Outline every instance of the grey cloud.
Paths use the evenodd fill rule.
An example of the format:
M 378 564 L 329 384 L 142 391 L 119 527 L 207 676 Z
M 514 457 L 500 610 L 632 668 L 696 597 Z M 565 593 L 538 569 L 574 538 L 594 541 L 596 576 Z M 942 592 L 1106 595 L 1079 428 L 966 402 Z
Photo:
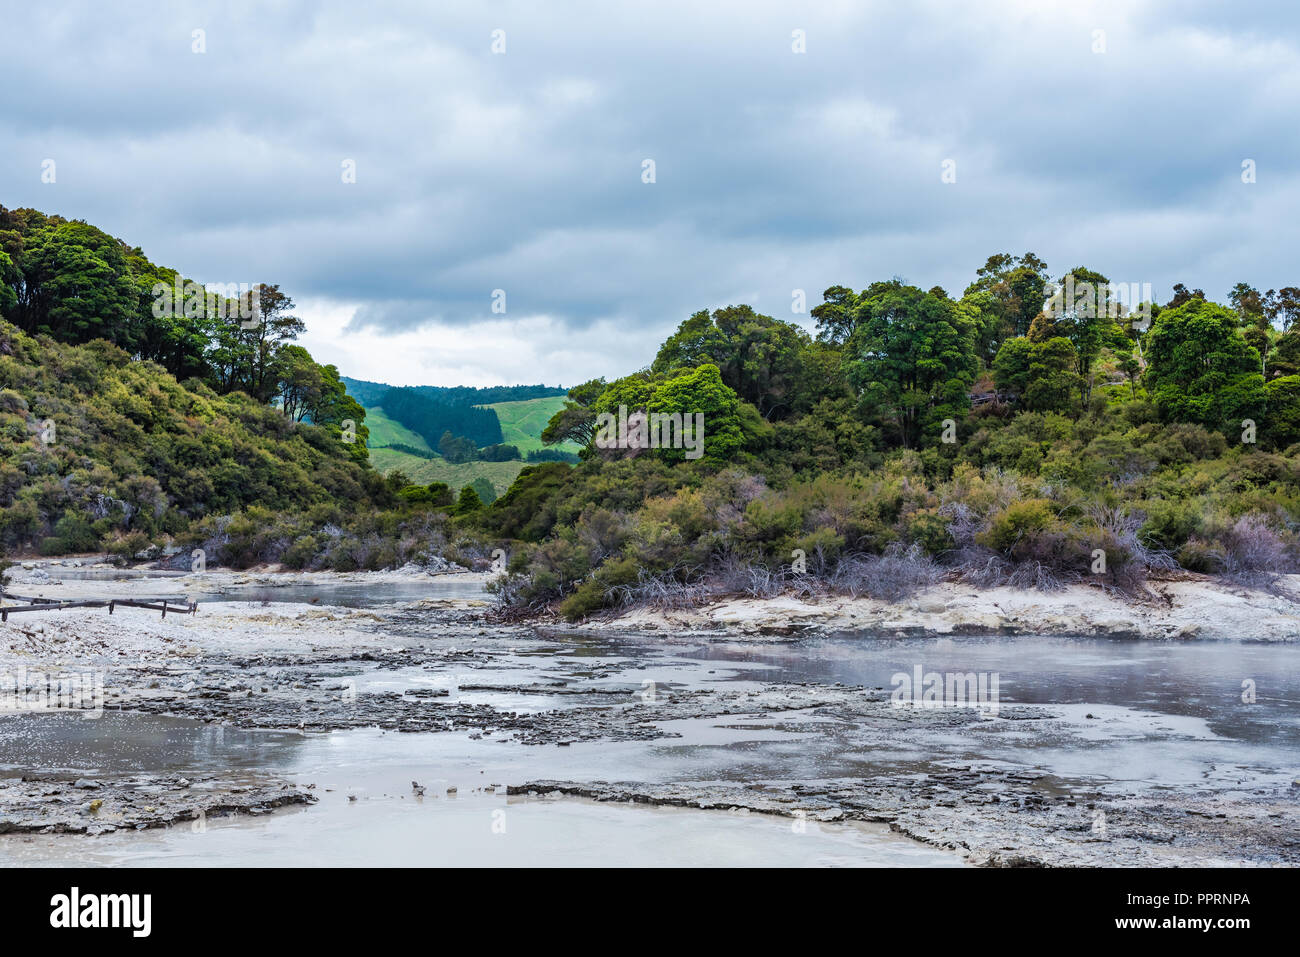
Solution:
M 864 283 L 895 274 L 960 291 L 990 252 L 1035 250 L 1058 272 L 1080 263 L 1163 290 L 1182 280 L 1220 296 L 1240 278 L 1264 287 L 1293 284 L 1300 77 L 1299 13 L 1279 2 L 1228 15 L 1220 4 L 1067 5 L 1049 12 L 1032 3 L 911 5 L 731 3 L 569 4 L 563 14 L 528 3 L 410 4 L 74 4 L 57 13 L 31 5 L 6 12 L 12 43 L 0 65 L 0 83 L 11 95 L 0 115 L 0 201 L 92 220 L 196 278 L 273 280 L 296 297 L 359 303 L 350 328 L 376 333 L 488 320 L 491 290 L 506 289 L 511 316 L 544 315 L 575 333 L 608 319 L 651 342 L 695 309 L 744 299 L 788 319 L 791 290 Z M 59 161 L 57 185 L 38 182 L 43 157 Z M 489 33 L 506 29 L 508 54 L 492 56 Z M 958 183 L 941 184 L 939 163 L 956 159 Z M 1240 183 L 1240 162 L 1258 161 L 1258 183 Z M 191 30 L 206 29 L 207 54 L 190 53 Z M 808 53 L 791 53 L 790 32 L 806 29 Z M 342 160 L 357 161 L 358 183 L 340 183 Z M 642 159 L 656 160 L 657 183 L 640 183 Z M 1092 53 L 1092 30 L 1106 30 L 1106 53 Z

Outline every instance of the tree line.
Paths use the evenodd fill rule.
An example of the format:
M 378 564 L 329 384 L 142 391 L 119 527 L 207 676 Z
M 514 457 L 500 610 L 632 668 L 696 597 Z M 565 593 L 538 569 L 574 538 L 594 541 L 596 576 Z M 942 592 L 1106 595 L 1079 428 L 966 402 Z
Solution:
M 295 421 L 361 424 L 365 410 L 349 396 L 336 367 L 318 365 L 304 348 L 294 344 L 305 325 L 293 312 L 294 301 L 275 284 L 251 283 L 213 293 L 170 268 L 153 264 L 142 251 L 85 222 L 24 208 L 10 210 L 0 205 L 0 316 L 25 332 L 76 345 L 103 338 L 134 358 L 155 362 L 181 381 L 197 380 L 220 395 L 241 392 L 262 403 L 277 404 Z

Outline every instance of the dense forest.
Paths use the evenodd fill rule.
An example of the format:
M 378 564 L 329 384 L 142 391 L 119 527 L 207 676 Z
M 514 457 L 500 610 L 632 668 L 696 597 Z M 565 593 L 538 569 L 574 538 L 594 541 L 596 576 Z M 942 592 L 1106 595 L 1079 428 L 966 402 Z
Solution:
M 356 399 L 371 408 L 382 408 L 385 415 L 424 439 L 429 448 L 452 463 L 475 461 L 497 462 L 522 459 L 522 455 L 516 446 L 503 443 L 503 429 L 496 411 L 487 405 L 567 394 L 564 389 L 542 385 L 525 385 L 490 387 L 437 387 L 433 386 L 393 387 L 345 377 L 341 380 Z M 430 454 L 409 445 L 390 442 L 383 446 L 427 458 Z M 574 453 L 553 452 L 545 460 L 576 460 Z
M 1296 569 L 1300 489 L 1300 289 L 1263 291 L 1238 283 L 1222 305 L 1179 283 L 1168 303 L 1120 302 L 1103 274 L 1078 266 L 1055 283 L 1036 255 L 990 257 L 960 298 L 893 280 L 829 288 L 813 311 L 817 335 L 740 305 L 695 313 L 668 338 L 648 368 L 609 383 L 597 380 L 575 387 L 543 438 L 583 443 L 583 465 L 546 464 L 523 471 L 511 490 L 474 519 L 487 533 L 519 542 L 498 592 L 507 610 L 525 614 L 554 606 L 571 619 L 634 602 L 691 603 L 722 594 L 845 593 L 891 598 L 946 576 L 980 586 L 1007 584 L 1052 588 L 1079 581 L 1140 598 L 1147 575 L 1182 570 L 1227 575 L 1240 582 L 1276 587 L 1276 574 Z M 620 410 L 705 416 L 703 456 L 693 463 L 677 448 L 598 448 L 600 417 Z
M 295 341 L 304 329 L 289 297 L 274 284 L 198 284 L 149 261 L 141 251 L 87 223 L 26 209 L 0 209 L 0 475 L 0 553 L 58 555 L 106 550 L 125 561 L 172 556 L 188 565 L 190 548 L 202 546 L 211 562 L 238 565 L 283 561 L 299 567 L 375 568 L 457 554 L 443 533 L 449 514 L 462 515 L 495 499 L 491 482 L 475 482 L 460 491 L 410 486 L 400 475 L 385 479 L 369 468 L 364 410 L 333 365 L 320 365 Z M 545 386 L 400 390 L 451 415 L 438 424 L 472 433 L 472 439 L 441 430 L 432 437 L 475 458 L 518 459 L 518 449 L 501 444 L 496 414 L 469 403 L 562 393 Z M 465 541 L 464 563 L 477 560 L 476 541 Z
M 240 391 L 258 402 L 280 404 L 295 421 L 340 422 L 349 419 L 359 428 L 365 411 L 349 397 L 335 366 L 319 366 L 295 340 L 305 327 L 292 312 L 294 302 L 276 286 L 259 283 L 202 285 L 149 261 L 141 251 L 82 221 L 71 221 L 30 209 L 9 210 L 0 205 L 0 316 L 23 331 L 74 345 L 104 339 L 134 359 L 155 362 L 181 381 L 201 383 L 221 396 Z
M 154 553 L 207 522 L 220 525 L 245 508 L 259 507 L 271 514 L 347 500 L 383 504 L 395 495 L 368 466 L 363 408 L 347 394 L 336 367 L 319 365 L 294 341 L 303 329 L 290 298 L 273 285 L 253 284 L 214 292 L 150 262 L 142 252 L 86 223 L 25 209 L 0 209 L 0 431 L 0 549 L 13 553 L 35 548 L 48 555 L 109 549 L 127 559 Z
M 466 454 L 471 454 L 478 447 L 500 444 L 503 438 L 500 423 L 494 410 L 481 408 L 460 402 L 448 402 L 430 398 L 414 389 L 394 388 L 384 393 L 377 404 L 383 407 L 385 414 L 425 439 L 431 448 L 438 449 L 445 433 L 467 441 Z
M 206 519 L 224 523 L 224 517 L 255 506 L 273 515 L 327 502 L 381 502 L 392 494 L 336 425 L 299 423 L 282 410 L 237 391 L 221 395 L 195 378 L 183 385 L 154 362 L 132 361 L 125 351 L 101 339 L 79 347 L 25 334 L 7 322 L 0 322 L 0 545 L 10 553 L 34 546 L 47 556 L 104 549 L 130 559 L 186 533 Z

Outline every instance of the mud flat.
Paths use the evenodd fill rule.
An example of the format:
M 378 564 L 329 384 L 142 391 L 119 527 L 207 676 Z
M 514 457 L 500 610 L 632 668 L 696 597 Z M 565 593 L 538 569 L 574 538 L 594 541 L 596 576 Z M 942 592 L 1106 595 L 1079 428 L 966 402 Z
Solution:
M 104 676 L 104 719 L 72 721 L 101 734 L 48 724 L 67 716 L 0 713 L 0 832 L 129 833 L 221 814 L 258 816 L 325 797 L 316 781 L 330 778 L 329 801 L 346 800 L 350 772 L 328 756 L 303 766 L 286 757 L 317 741 L 369 741 L 376 732 L 394 740 L 382 787 L 405 793 L 431 775 L 472 791 L 565 799 L 581 807 L 651 805 L 717 815 L 748 814 L 845 827 L 886 825 L 894 832 L 984 866 L 1300 864 L 1300 771 L 1293 701 L 1300 699 L 1300 649 L 1283 628 L 1293 611 L 1276 596 L 1231 593 L 1200 582 L 1171 583 L 1169 608 L 1120 612 L 1100 593 L 977 595 L 945 585 L 898 607 L 859 603 L 734 602 L 679 616 L 640 614 L 579 627 L 493 624 L 481 597 L 397 601 L 366 608 L 331 605 L 332 588 L 382 581 L 317 581 L 318 601 L 208 601 L 196 616 L 167 616 L 139 609 L 82 610 L 14 617 L 0 628 L 0 672 L 92 670 Z M 899 707 L 888 689 L 889 674 L 914 664 L 965 672 L 1002 672 L 1004 696 L 996 709 Z M 1135 641 L 1115 637 L 1205 637 L 1212 632 L 1184 629 L 1208 616 L 1244 625 L 1249 608 L 1252 624 L 1232 641 Z M 209 753 L 195 735 L 203 728 L 240 737 L 237 746 Z M 998 623 L 965 635 L 975 608 L 999 607 Z M 112 582 L 124 595 L 158 591 L 157 581 Z M 1240 703 L 1243 675 L 1259 685 L 1259 703 Z M 330 814 L 312 806 L 293 818 L 298 829 Z M 1062 623 L 1044 627 L 1048 608 Z
M 993 867 L 1104 866 L 1232 866 L 1247 863 L 1269 866 L 1295 866 L 1300 860 L 1296 801 L 1284 794 L 1266 792 L 1247 798 L 1225 800 L 1213 794 L 1179 796 L 1173 799 L 1112 796 L 1068 786 L 1069 782 L 991 767 L 954 766 L 916 775 L 877 777 L 869 782 L 732 786 L 684 784 L 647 787 L 643 784 L 537 781 L 510 788 L 513 794 L 565 794 L 603 801 L 761 813 L 821 822 L 859 821 L 888 824 L 894 831 L 937 847 L 958 851 L 972 865 Z
M 107 779 L 72 779 L 50 774 L 41 777 L 0 780 L 0 834 L 63 833 L 95 835 L 123 829 L 141 830 L 184 824 L 202 828 L 208 819 L 237 815 L 260 815 L 285 806 L 311 804 L 317 799 L 309 791 L 275 779 L 250 782 L 227 776 L 207 776 L 193 780 L 179 776 L 140 775 Z

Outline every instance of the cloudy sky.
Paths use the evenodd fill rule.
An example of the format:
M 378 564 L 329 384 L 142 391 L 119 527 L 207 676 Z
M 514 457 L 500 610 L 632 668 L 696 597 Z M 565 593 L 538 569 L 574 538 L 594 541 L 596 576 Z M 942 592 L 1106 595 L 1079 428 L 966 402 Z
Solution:
M 310 327 L 303 344 L 348 375 L 400 384 L 564 383 L 627 373 L 649 362 L 662 338 L 693 311 L 738 302 L 809 325 L 791 306 L 797 288 L 815 305 L 828 284 L 860 286 L 891 276 L 960 293 L 990 252 L 1034 250 L 1058 274 L 1082 264 L 1122 281 L 1151 283 L 1159 301 L 1181 280 L 1221 299 L 1238 279 L 1266 288 L 1300 284 L 1300 10 L 1294 3 L 802 2 L 586 2 L 238 3 L 0 3 L 6 41 L 0 72 L 0 203 L 87 219 L 201 282 L 279 282 Z M 55 160 L 55 182 L 42 182 L 43 162 Z M 504 290 L 504 313 L 493 313 L 494 290 Z M 1253 160 L 1256 182 L 1243 182 L 1244 161 Z

